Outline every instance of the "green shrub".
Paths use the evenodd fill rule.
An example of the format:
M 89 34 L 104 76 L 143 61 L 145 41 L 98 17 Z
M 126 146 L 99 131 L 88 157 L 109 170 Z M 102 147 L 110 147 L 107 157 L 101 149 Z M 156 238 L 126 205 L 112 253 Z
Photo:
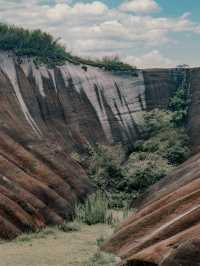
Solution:
M 155 109 L 149 112 L 144 112 L 143 117 L 143 119 L 140 123 L 139 127 L 144 139 L 146 138 L 150 139 L 149 138 L 157 134 L 162 130 L 173 128 L 174 124 L 173 123 L 173 113 L 169 111 Z
M 89 163 L 90 167 L 88 172 L 90 178 L 98 190 L 105 192 L 109 200 L 109 208 L 123 208 L 128 199 L 130 199 L 130 195 L 126 193 L 125 188 L 126 186 L 124 177 L 122 171 L 121 165 L 125 160 L 126 155 L 122 147 L 118 145 L 109 147 L 103 146 L 98 145 L 98 146 L 91 148 L 90 152 Z
M 173 170 L 174 166 L 179 164 L 188 158 L 190 152 L 188 144 L 189 144 L 189 139 L 183 127 L 177 126 L 174 122 L 173 117 L 174 113 L 170 111 L 159 110 L 157 109 L 144 114 L 144 118 L 140 125 L 140 130 L 142 139 L 135 143 L 134 150 L 129 156 L 128 161 L 126 153 L 121 147 L 117 146 L 108 147 L 99 145 L 90 149 L 89 164 L 89 176 L 97 189 L 104 192 L 109 200 L 108 208 L 124 208 L 131 201 L 151 185 L 160 180 Z
M 151 185 L 158 181 L 169 173 L 173 168 L 171 165 L 169 165 L 167 160 L 162 158 L 158 155 L 153 153 L 142 152 L 140 153 L 133 153 L 126 164 L 123 169 L 124 176 L 126 180 L 127 188 L 127 192 L 129 192 L 129 194 L 134 191 L 138 193 L 143 191 Z
M 178 126 L 182 126 L 185 122 L 187 118 L 188 111 L 189 105 L 189 101 L 186 89 L 180 87 L 180 88 L 177 89 L 174 95 L 171 99 L 169 104 L 169 108 L 173 113 L 173 119 L 174 123 Z
M 10 51 L 14 52 L 18 56 L 24 56 L 33 57 L 35 62 L 40 63 L 48 64 L 49 66 L 53 66 L 57 65 L 64 64 L 65 61 L 71 57 L 71 55 L 65 51 L 65 48 L 59 44 L 57 39 L 56 41 L 51 35 L 40 30 L 36 30 L 30 31 L 19 27 L 11 26 L 4 24 L 0 24 L 0 49 L 6 51 Z
M 173 119 L 174 113 L 169 111 L 154 110 L 144 115 L 144 121 L 140 126 L 144 133 L 145 131 L 145 140 L 136 142 L 135 147 L 135 152 L 142 152 L 155 153 L 168 160 L 169 163 L 175 165 L 181 163 L 188 158 L 190 153 L 189 144 L 189 139 L 184 128 L 176 125 Z
M 171 164 L 180 164 L 184 162 L 189 156 L 190 152 L 190 149 L 186 146 L 182 146 L 177 143 L 177 144 L 174 145 L 168 148 L 166 153 L 166 157 Z
M 97 191 L 97 193 L 92 195 L 86 200 L 84 204 L 80 204 L 76 206 L 75 211 L 75 219 L 80 222 L 90 225 L 99 224 L 97 223 L 107 224 L 111 224 L 115 221 L 114 220 L 111 210 L 109 210 L 108 205 L 108 200 L 106 196 L 100 191 Z
M 118 56 L 107 56 L 100 59 L 93 60 L 89 59 L 85 59 L 78 57 L 74 57 L 74 59 L 78 62 L 96 67 L 102 68 L 108 71 L 126 71 L 130 72 L 135 75 L 137 75 L 136 67 L 130 65 L 121 61 L 120 60 Z

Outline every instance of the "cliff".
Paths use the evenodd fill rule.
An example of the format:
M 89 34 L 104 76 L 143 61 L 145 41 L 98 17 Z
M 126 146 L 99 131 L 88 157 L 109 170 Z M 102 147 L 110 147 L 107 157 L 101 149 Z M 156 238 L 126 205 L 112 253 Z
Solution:
M 199 210 L 200 206 L 200 168 L 199 170 L 200 155 L 198 154 L 179 167 L 166 178 L 149 189 L 138 202 L 138 211 L 121 224 L 112 237 L 102 248 L 106 251 L 113 252 L 122 258 L 122 265 L 148 265 L 171 266 L 181 265 L 188 266 L 198 266 L 200 261 L 200 254 L 199 250 L 200 246 L 200 214 Z
M 70 219 L 74 204 L 79 200 L 83 200 L 92 189 L 84 170 L 79 164 L 70 157 L 71 152 L 82 152 L 87 144 L 120 142 L 131 144 L 137 137 L 137 122 L 139 112 L 145 107 L 143 73 L 139 70 L 137 75 L 130 73 L 112 73 L 87 66 L 77 66 L 67 62 L 64 66 L 49 69 L 44 66 L 40 67 L 35 65 L 31 59 L 15 57 L 12 53 L 0 53 L 0 199 L 0 238 L 12 238 L 27 230 L 35 230 L 48 224 L 60 224 L 65 219 Z
M 189 82 L 184 77 L 185 70 L 181 71 L 176 69 L 162 70 L 112 71 L 106 71 L 95 67 L 83 65 L 75 65 L 68 62 L 64 65 L 51 69 L 44 66 L 36 66 L 31 59 L 15 57 L 12 53 L 0 52 L 0 199 L 0 237 L 7 238 L 12 238 L 25 231 L 43 227 L 48 224 L 57 224 L 62 223 L 64 219 L 70 219 L 75 202 L 84 199 L 92 190 L 84 170 L 78 163 L 70 157 L 73 152 L 82 153 L 88 144 L 101 143 L 116 143 L 120 142 L 131 147 L 139 136 L 138 125 L 143 110 L 150 109 L 157 107 L 166 108 L 170 98 L 180 82 Z M 199 131 L 198 120 L 198 81 L 199 69 L 187 70 L 187 75 L 191 74 L 189 81 L 192 94 L 192 101 L 188 123 L 191 136 L 197 136 Z M 200 144 L 196 138 L 194 145 Z

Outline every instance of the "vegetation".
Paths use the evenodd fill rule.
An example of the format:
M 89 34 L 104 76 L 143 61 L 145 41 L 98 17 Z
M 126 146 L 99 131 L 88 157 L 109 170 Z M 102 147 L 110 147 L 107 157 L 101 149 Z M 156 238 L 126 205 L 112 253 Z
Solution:
M 129 71 L 134 73 L 135 74 L 136 74 L 135 69 L 136 71 L 136 67 L 130 65 L 121 61 L 120 60 L 118 56 L 107 56 L 100 59 L 93 60 L 89 59 L 85 59 L 78 57 L 74 57 L 74 61 L 75 59 L 77 62 L 96 67 L 102 68 L 108 71 Z
M 189 102 L 186 91 L 184 88 L 179 88 L 175 93 L 173 97 L 171 99 L 169 106 L 170 109 L 173 113 L 173 119 L 176 125 L 179 126 L 183 125 L 185 122 L 187 118 L 188 110 L 189 106 Z
M 21 235 L 16 238 L 16 242 L 29 242 L 33 240 L 34 239 L 42 239 L 48 237 L 49 235 L 53 235 L 55 232 L 55 228 L 47 227 L 49 228 L 45 228 L 41 230 L 37 230 L 36 232 L 29 233 L 25 233 Z
M 3 265 L 7 265 L 22 266 L 26 265 L 33 266 L 43 265 L 56 266 L 54 265 L 64 266 L 68 265 L 73 266 L 87 266 L 98 262 L 98 258 L 94 259 L 97 255 L 99 247 L 97 244 L 97 239 L 105 240 L 111 236 L 113 232 L 112 226 L 105 224 L 100 224 L 89 226 L 81 224 L 81 231 L 73 231 L 65 233 L 55 227 L 45 230 L 45 236 L 38 237 L 38 233 L 23 235 L 23 240 L 18 239 L 12 242 L 2 240 L 0 244 L 0 257 L 3 258 Z M 109 258 L 104 260 L 102 266 L 112 266 L 108 264 Z M 101 254 L 107 257 L 110 255 Z
M 91 257 L 89 261 L 86 266 L 115 266 L 116 264 L 116 260 L 114 256 L 110 254 L 104 253 L 99 251 L 92 256 L 94 257 Z
M 188 137 L 183 127 L 177 125 L 174 120 L 174 113 L 170 111 L 165 111 L 156 109 L 152 111 L 144 113 L 143 120 L 140 125 L 140 129 L 142 138 L 135 144 L 134 149 L 127 159 L 127 153 L 119 145 L 110 147 L 102 146 L 98 146 L 90 148 L 89 165 L 89 176 L 98 189 L 104 193 L 109 200 L 108 208 L 125 208 L 130 201 L 131 201 L 151 185 L 158 181 L 165 176 L 177 165 L 181 163 L 188 158 L 190 151 L 188 147 Z
M 136 152 L 132 154 L 131 155 L 127 163 L 124 168 L 124 176 L 126 181 L 127 189 L 127 190 L 130 195 L 133 194 L 137 195 L 142 192 L 146 189 L 151 185 L 155 183 L 168 174 L 173 168 L 172 166 L 168 164 L 167 160 L 164 159 L 158 155 L 150 152 Z
M 69 232 L 74 232 L 79 231 L 81 230 L 81 226 L 80 223 L 78 223 L 75 219 L 75 221 L 68 223 L 66 223 L 66 222 L 58 226 L 58 229 L 66 233 Z
M 18 56 L 26 56 L 35 58 L 35 62 L 47 64 L 51 66 L 63 64 L 67 59 L 71 57 L 69 53 L 66 52 L 64 47 L 58 44 L 58 40 L 54 40 L 54 39 L 50 34 L 42 32 L 41 30 L 37 30 L 31 31 L 21 28 L 13 26 L 9 26 L 5 24 L 0 24 L 0 49 L 6 51 L 10 51 L 14 52 Z
M 179 78 L 180 80 L 180 84 L 174 94 L 170 100 L 169 107 L 169 111 L 170 109 L 173 113 L 173 119 L 176 126 L 184 126 L 186 122 L 188 115 L 188 113 L 190 101 L 189 93 L 190 93 L 189 89 L 188 78 L 189 73 L 186 68 L 189 67 L 186 65 L 182 65 L 178 67 L 179 69 L 179 74 L 181 78 Z
M 167 159 L 168 163 L 173 165 L 177 165 L 181 163 L 189 157 L 190 151 L 188 147 L 189 143 L 189 139 L 183 127 L 177 125 L 174 121 L 174 113 L 169 111 L 164 111 L 156 109 L 152 111 L 145 114 L 143 122 L 141 126 L 141 129 L 144 134 L 144 141 L 140 141 L 136 143 L 135 148 L 136 152 L 150 152 L 156 154 L 164 159 Z
M 106 194 L 106 195 L 109 200 L 109 208 L 121 208 L 125 207 L 130 196 L 126 191 L 127 186 L 126 181 L 123 174 L 121 166 L 122 163 L 125 159 L 125 153 L 121 146 L 115 146 L 111 147 L 96 145 L 98 146 L 90 148 L 89 165 L 89 169 L 88 173 L 92 181 L 99 190 Z
M 75 64 L 84 64 L 102 68 L 109 71 L 134 71 L 136 67 L 133 67 L 120 61 L 118 57 L 106 57 L 101 60 L 96 60 L 85 59 L 78 57 L 74 56 L 70 53 L 66 51 L 65 47 L 59 44 L 59 39 L 54 39 L 51 35 L 40 30 L 28 30 L 19 27 L 7 25 L 0 23 L 0 50 L 7 51 L 11 51 L 17 56 L 21 57 L 25 56 L 34 58 L 34 61 L 37 65 L 44 64 L 48 65 L 49 67 L 53 67 L 57 65 L 63 65 L 67 60 Z
M 104 224 L 108 224 L 110 225 L 114 223 L 114 219 L 112 213 L 112 211 L 108 209 L 109 203 L 108 205 L 108 200 L 105 195 L 101 192 L 97 190 L 97 193 L 92 195 L 86 200 L 84 204 L 80 204 L 76 206 L 75 211 L 75 220 L 76 220 L 85 224 L 90 225 L 98 224 L 99 223 Z

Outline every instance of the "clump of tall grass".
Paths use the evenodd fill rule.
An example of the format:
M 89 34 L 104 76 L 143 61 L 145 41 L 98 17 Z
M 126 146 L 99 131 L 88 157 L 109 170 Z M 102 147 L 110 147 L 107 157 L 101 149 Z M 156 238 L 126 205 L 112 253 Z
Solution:
M 98 191 L 97 190 L 96 194 L 91 195 L 85 202 L 84 204 L 80 204 L 75 207 L 75 219 L 76 221 L 84 223 L 88 225 L 92 225 L 101 223 L 104 224 L 113 224 L 115 219 L 114 218 L 112 212 L 109 208 L 109 203 L 107 197 L 102 192 Z

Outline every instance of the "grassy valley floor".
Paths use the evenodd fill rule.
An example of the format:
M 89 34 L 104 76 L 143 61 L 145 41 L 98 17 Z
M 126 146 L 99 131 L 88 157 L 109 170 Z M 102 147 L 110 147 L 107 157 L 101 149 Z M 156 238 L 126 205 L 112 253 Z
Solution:
M 0 265 L 3 266 L 87 266 L 91 266 L 91 259 L 98 250 L 97 239 L 106 238 L 110 236 L 113 231 L 113 227 L 103 224 L 99 224 L 93 226 L 81 225 L 81 230 L 76 232 L 68 232 L 66 233 L 55 228 L 49 228 L 37 234 L 32 234 L 20 236 L 20 237 L 12 242 L 0 242 Z M 107 266 L 111 266 L 114 264 L 104 264 Z

